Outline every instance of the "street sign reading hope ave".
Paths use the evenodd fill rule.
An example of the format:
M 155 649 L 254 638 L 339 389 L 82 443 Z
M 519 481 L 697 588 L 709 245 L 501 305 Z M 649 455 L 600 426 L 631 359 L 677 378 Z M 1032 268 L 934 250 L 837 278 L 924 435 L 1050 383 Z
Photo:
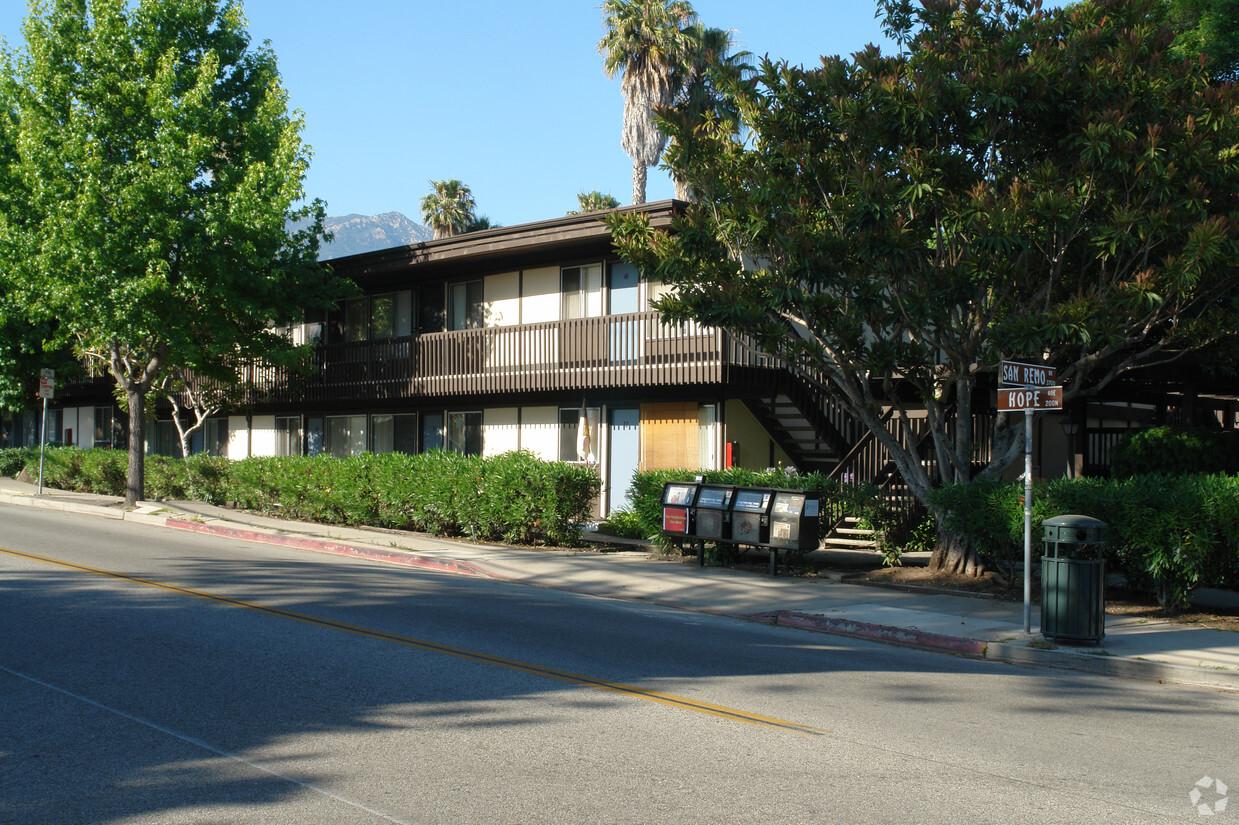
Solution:
M 998 389 L 998 411 L 1062 409 L 1062 386 L 1055 385 L 1056 369 L 1048 366 L 1009 361 L 1003 361 L 1000 365 L 1000 385 L 1008 385 Z
M 997 410 L 1004 411 L 1062 409 L 1062 386 L 1052 386 L 1050 387 L 1033 387 L 999 388 Z

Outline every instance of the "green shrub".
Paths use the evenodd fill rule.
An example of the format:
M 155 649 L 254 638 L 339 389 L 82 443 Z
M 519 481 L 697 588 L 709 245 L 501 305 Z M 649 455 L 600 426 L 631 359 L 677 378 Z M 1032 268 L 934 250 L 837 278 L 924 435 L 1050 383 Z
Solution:
M 242 508 L 289 518 L 331 524 L 365 525 L 520 544 L 575 543 L 600 485 L 595 470 L 576 465 L 542 461 L 526 451 L 485 458 L 441 450 L 413 456 L 397 453 L 359 455 L 341 459 L 325 456 L 310 458 L 248 458 L 231 465 L 226 494 Z
M 80 451 L 80 486 L 73 488 L 85 492 L 102 495 L 125 496 L 128 465 L 128 451 L 100 448 L 92 448 Z
M 1108 569 L 1122 573 L 1133 586 L 1156 595 L 1164 607 L 1185 607 L 1189 591 L 1198 585 L 1239 589 L 1239 478 L 1230 475 L 1180 476 L 1147 475 L 1124 479 L 1057 479 L 1034 486 L 1032 554 L 1038 559 L 1043 548 L 1040 525 L 1045 518 L 1067 514 L 1087 515 L 1108 524 L 1105 552 Z M 1023 483 L 976 481 L 935 490 L 934 503 L 945 510 L 945 528 L 970 538 L 988 564 L 1009 565 L 1023 553 Z
M 614 510 L 599 526 L 599 531 L 606 535 L 624 538 L 642 540 L 646 539 L 646 527 L 634 511 L 630 509 Z
M 1239 432 L 1230 430 L 1160 426 L 1139 431 L 1125 437 L 1115 446 L 1111 456 L 1111 476 L 1117 478 L 1128 478 L 1143 474 L 1180 475 L 1239 474 Z
M 219 504 L 232 500 L 243 509 L 317 523 L 383 527 L 520 544 L 575 544 L 601 486 L 596 467 L 544 461 L 525 451 L 485 458 L 438 451 L 412 456 L 399 453 L 357 455 L 343 459 L 329 457 L 257 457 L 236 461 L 196 454 L 187 461 L 160 456 L 146 457 L 146 496 L 153 499 L 197 499 Z M 50 447 L 45 464 L 45 483 L 58 488 L 110 495 L 124 495 L 128 460 L 126 451 Z M 33 459 L 37 473 L 38 450 L 8 449 L 0 452 L 0 468 L 16 474 Z
M 15 477 L 20 474 L 27 464 L 29 452 L 26 448 L 9 447 L 0 449 L 0 476 Z

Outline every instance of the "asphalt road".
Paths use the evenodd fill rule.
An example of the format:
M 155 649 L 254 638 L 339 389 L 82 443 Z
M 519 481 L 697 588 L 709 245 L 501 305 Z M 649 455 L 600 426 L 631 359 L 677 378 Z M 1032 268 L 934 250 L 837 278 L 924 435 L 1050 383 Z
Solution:
M 1206 777 L 1239 787 L 1235 695 L 975 661 L 644 605 L 409 569 L 27 508 L 0 506 L 0 821 L 4 823 L 599 823 L 1157 823 L 1202 821 L 1188 794 Z M 1200 790 L 1199 803 L 1214 806 L 1221 798 L 1214 783 Z M 1208 821 L 1239 818 L 1239 803 Z

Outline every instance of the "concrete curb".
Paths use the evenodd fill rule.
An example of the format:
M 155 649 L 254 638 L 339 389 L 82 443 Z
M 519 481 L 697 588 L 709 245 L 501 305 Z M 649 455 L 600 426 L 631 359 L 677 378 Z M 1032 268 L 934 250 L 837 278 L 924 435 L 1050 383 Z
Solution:
M 1166 683 L 1239 690 L 1239 672 L 1231 670 L 1169 663 L 1139 658 L 1120 657 L 1101 654 L 1092 654 L 1060 649 L 1040 649 L 1021 644 L 990 642 L 986 647 L 984 659 L 1014 664 L 1057 667 L 1112 677 L 1138 679 Z
M 1032 648 L 1025 643 L 989 642 L 922 631 L 790 611 L 773 611 L 744 617 L 758 622 L 804 629 L 1010 664 L 1063 668 L 1099 675 L 1169 683 L 1239 690 L 1239 671 L 1168 663 L 1145 659 L 1121 657 L 1059 649 Z
M 80 514 L 91 515 L 117 520 L 123 520 L 126 515 L 125 510 L 96 505 L 67 501 L 61 501 L 30 495 L 14 495 L 0 492 L 0 503 L 4 503 L 25 506 L 34 506 L 46 509 Z
M 902 628 L 863 622 L 842 618 L 808 614 L 792 611 L 780 610 L 748 616 L 753 620 L 783 626 L 814 630 L 828 633 L 977 658 L 984 658 L 987 642 L 917 630 L 912 628 Z
M 280 534 L 262 530 L 231 527 L 168 517 L 164 522 L 167 527 L 200 533 L 351 557 L 477 577 L 497 579 L 505 578 L 491 573 L 471 563 L 457 560 L 425 556 L 397 549 L 386 550 L 362 545 Z

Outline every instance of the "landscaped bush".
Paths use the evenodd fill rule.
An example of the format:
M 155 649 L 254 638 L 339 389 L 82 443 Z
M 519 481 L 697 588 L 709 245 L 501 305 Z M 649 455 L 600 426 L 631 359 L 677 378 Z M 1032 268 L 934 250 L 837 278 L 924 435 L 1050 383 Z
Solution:
M 1111 475 L 1117 479 L 1152 473 L 1169 475 L 1222 474 L 1232 475 L 1239 474 L 1239 431 L 1229 430 L 1160 426 L 1136 432 L 1123 438 L 1114 448 L 1111 458 Z
M 326 456 L 251 458 L 236 462 L 202 455 L 191 456 L 188 462 L 161 456 L 146 457 L 146 496 L 153 499 L 198 499 L 218 504 L 234 500 L 240 508 L 288 518 L 331 524 L 383 527 L 522 544 L 573 544 L 580 541 L 581 528 L 601 487 L 596 468 L 541 460 L 526 451 L 485 458 L 442 451 L 413 456 L 397 453 L 367 454 L 341 459 Z M 128 453 L 118 450 L 65 448 L 47 448 L 44 482 L 54 488 L 124 496 Z M 0 471 L 15 476 L 24 467 L 38 475 L 38 450 L 8 449 L 0 452 Z
M 25 448 L 9 447 L 0 449 L 0 476 L 14 477 L 18 475 L 25 466 L 27 459 L 27 452 Z
M 1239 477 L 1222 475 L 1196 476 L 1143 475 L 1127 479 L 1059 479 L 1035 485 L 1033 504 L 1033 553 L 1038 559 L 1042 551 L 1041 524 L 1045 518 L 1067 514 L 1089 515 L 1108 524 L 1105 551 L 1108 569 L 1122 573 L 1133 586 L 1154 594 L 1165 607 L 1183 607 L 1193 587 L 1209 586 L 1239 589 Z M 935 503 L 947 511 L 946 528 L 971 538 L 988 564 L 1005 564 L 1023 553 L 1023 483 L 973 482 L 936 490 Z
M 523 544 L 569 544 L 579 542 L 581 525 L 601 484 L 594 468 L 558 462 L 545 462 L 524 451 L 485 458 L 438 451 L 414 456 L 392 453 L 379 455 L 365 454 L 348 458 L 250 458 L 235 463 L 230 471 L 229 494 L 243 508 L 290 518 L 335 524 L 368 525 Z

